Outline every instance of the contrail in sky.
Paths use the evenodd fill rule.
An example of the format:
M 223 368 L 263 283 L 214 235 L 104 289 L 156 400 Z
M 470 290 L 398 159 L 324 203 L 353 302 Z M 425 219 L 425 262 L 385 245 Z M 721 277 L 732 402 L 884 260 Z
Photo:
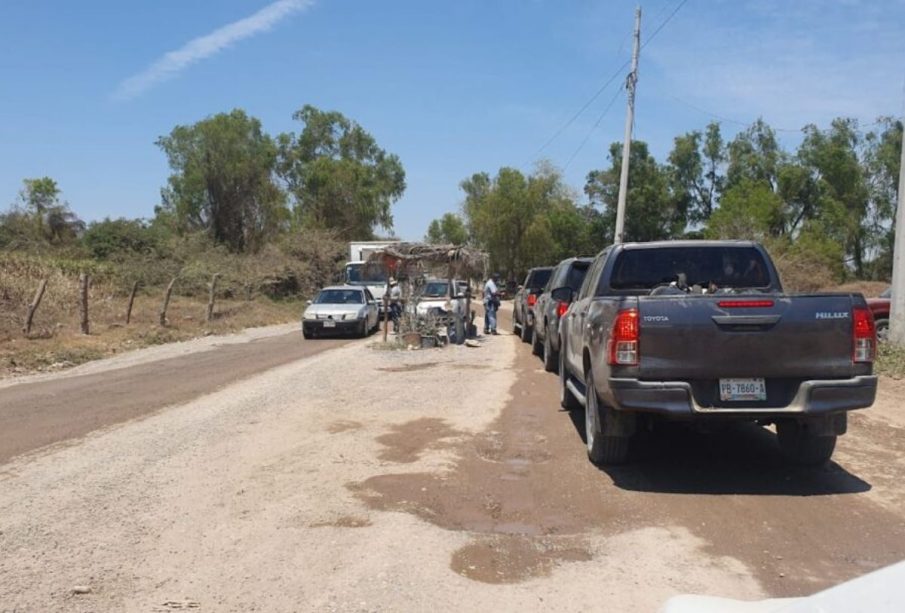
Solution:
M 239 41 L 269 30 L 281 21 L 295 13 L 305 10 L 314 4 L 314 0 L 278 0 L 249 16 L 224 26 L 208 34 L 193 39 L 180 48 L 166 53 L 144 70 L 122 81 L 113 94 L 113 99 L 122 101 L 132 99 L 158 84 L 171 78 L 191 65 L 214 55 Z

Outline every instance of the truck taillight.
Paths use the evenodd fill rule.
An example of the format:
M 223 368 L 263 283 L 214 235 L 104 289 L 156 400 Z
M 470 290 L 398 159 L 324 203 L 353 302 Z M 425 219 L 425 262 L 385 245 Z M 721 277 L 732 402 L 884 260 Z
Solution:
M 530 307 L 534 306 L 536 303 L 537 298 L 536 294 L 530 293 L 527 296 L 527 305 Z
M 608 346 L 608 364 L 613 365 L 638 365 L 640 356 L 639 349 L 640 331 L 639 316 L 637 308 L 621 310 L 616 316 Z
M 561 319 L 567 312 L 570 306 L 568 302 L 558 301 L 556 311 L 557 317 Z
M 853 355 L 852 360 L 856 363 L 870 363 L 874 361 L 876 350 L 876 329 L 872 313 L 867 307 L 855 307 L 852 312 L 853 348 Z

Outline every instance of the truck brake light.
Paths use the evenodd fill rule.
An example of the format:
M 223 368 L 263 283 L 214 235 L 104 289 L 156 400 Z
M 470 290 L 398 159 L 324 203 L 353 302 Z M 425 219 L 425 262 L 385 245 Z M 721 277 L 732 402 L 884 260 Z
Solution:
M 527 296 L 527 304 L 529 307 L 533 307 L 536 303 L 537 298 L 537 294 L 529 293 Z
M 854 363 L 869 363 L 873 362 L 876 354 L 876 329 L 872 313 L 867 307 L 854 307 L 852 312 L 853 348 L 853 355 L 852 359 Z
M 718 302 L 718 306 L 721 308 L 768 308 L 774 306 L 774 300 L 723 300 Z
M 639 313 L 636 308 L 621 310 L 616 316 L 608 346 L 608 365 L 638 365 L 640 357 L 639 349 L 640 333 Z
M 570 306 L 568 302 L 558 301 L 556 311 L 557 317 L 561 319 L 567 312 Z

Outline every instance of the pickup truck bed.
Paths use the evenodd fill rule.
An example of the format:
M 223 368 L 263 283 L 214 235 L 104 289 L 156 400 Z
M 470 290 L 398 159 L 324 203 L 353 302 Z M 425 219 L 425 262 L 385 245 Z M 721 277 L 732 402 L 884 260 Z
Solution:
M 781 447 L 789 459 L 804 464 L 819 464 L 830 458 L 837 435 L 846 432 L 846 411 L 868 407 L 874 402 L 877 379 L 871 372 L 876 343 L 872 317 L 861 294 L 784 295 L 775 268 L 763 248 L 753 243 L 720 241 L 687 241 L 613 246 L 599 255 L 560 326 L 561 346 L 560 368 L 564 407 L 585 405 L 591 460 L 615 463 L 626 459 L 631 436 L 641 424 L 649 426 L 658 418 L 698 421 L 737 419 L 777 425 Z

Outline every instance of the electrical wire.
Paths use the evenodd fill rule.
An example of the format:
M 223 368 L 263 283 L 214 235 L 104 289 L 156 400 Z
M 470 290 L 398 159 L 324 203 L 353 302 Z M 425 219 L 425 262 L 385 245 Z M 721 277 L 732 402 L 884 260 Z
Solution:
M 606 106 L 583 140 L 569 158 L 563 168 L 563 172 L 568 169 L 571 164 L 587 143 L 602 121 L 605 116 L 619 97 L 623 90 L 619 88 L 613 97 Z
M 600 96 L 616 79 L 622 75 L 624 70 L 631 65 L 631 60 L 626 60 L 586 102 L 549 138 L 544 142 L 534 154 L 531 158 L 535 159 L 542 153 L 566 131 Z M 648 45 L 658 35 L 683 7 L 689 0 L 681 0 L 665 19 L 657 26 L 653 32 L 641 45 L 642 49 Z

